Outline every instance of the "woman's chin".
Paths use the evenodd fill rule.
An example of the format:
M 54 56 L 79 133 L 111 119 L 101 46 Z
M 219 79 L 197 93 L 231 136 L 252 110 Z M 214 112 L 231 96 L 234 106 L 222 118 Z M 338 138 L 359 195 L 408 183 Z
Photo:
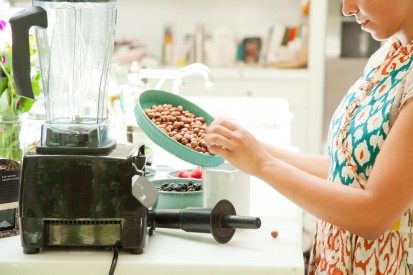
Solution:
M 365 30 L 370 33 L 374 40 L 375 39 L 377 41 L 384 41 L 390 38 L 391 36 L 380 34 L 376 32 L 368 30 Z

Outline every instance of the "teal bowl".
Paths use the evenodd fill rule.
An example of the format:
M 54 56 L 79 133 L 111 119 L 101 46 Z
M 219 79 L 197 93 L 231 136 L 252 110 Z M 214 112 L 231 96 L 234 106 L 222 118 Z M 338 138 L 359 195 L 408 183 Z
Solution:
M 199 191 L 186 191 L 182 192 L 172 191 L 159 191 L 157 200 L 152 209 L 184 209 L 190 207 L 202 207 L 203 203 L 203 190 Z M 186 179 L 177 179 L 165 178 L 167 179 L 152 180 L 152 185 L 153 183 L 156 188 L 160 188 L 161 185 L 165 183 L 182 184 L 188 183 L 189 180 L 196 184 L 203 185 L 202 180 Z
M 184 98 L 166 91 L 154 90 L 148 90 L 139 95 L 139 101 L 134 108 L 136 121 L 139 126 L 143 131 L 154 143 L 175 156 L 189 163 L 203 167 L 215 167 L 225 162 L 223 158 L 219 156 L 208 155 L 208 154 L 198 152 L 183 145 L 171 138 L 156 126 L 146 115 L 144 111 L 146 109 L 150 109 L 152 105 L 171 104 L 177 106 L 181 105 L 184 109 L 200 117 L 204 117 L 206 123 L 209 124 L 215 119 L 211 115 L 196 105 Z

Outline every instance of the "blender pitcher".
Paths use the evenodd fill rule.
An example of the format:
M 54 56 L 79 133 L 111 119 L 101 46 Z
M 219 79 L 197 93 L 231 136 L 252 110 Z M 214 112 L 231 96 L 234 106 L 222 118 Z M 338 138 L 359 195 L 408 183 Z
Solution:
M 16 89 L 22 96 L 34 98 L 30 80 L 28 41 L 28 29 L 33 25 L 39 26 L 35 29 L 41 70 L 46 112 L 46 123 L 42 125 L 41 136 L 41 143 L 36 150 L 47 151 L 72 150 L 76 152 L 89 149 L 99 151 L 99 147 L 110 151 L 117 143 L 108 136 L 109 124 L 107 113 L 107 93 L 108 83 L 107 79 L 112 57 L 117 4 L 115 0 L 67 0 L 63 1 L 55 0 L 47 0 L 41 1 L 35 0 L 32 7 L 25 10 L 10 20 L 13 38 L 13 70 Z

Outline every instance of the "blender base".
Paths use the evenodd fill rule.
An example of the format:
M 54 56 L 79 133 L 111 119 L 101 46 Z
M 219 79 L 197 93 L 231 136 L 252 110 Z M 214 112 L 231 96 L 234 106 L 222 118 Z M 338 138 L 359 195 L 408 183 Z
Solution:
M 134 254 L 141 254 L 147 242 L 147 209 L 132 195 L 131 186 L 132 177 L 136 174 L 136 168 L 143 170 L 146 159 L 143 153 L 144 147 L 140 147 L 118 144 L 112 152 L 106 155 L 60 155 L 36 154 L 33 149 L 25 155 L 23 160 L 20 193 L 19 208 L 22 246 L 24 254 L 34 254 L 46 248 L 69 247 L 73 248 L 80 247 L 98 248 L 115 246 L 127 250 Z

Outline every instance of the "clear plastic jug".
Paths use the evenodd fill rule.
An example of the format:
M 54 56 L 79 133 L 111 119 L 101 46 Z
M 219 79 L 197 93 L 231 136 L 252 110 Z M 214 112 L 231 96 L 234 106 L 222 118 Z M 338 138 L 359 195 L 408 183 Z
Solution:
M 46 109 L 46 123 L 42 125 L 41 146 L 48 147 L 75 147 L 95 148 L 104 147 L 113 142 L 108 136 L 109 124 L 107 114 L 108 90 L 108 80 L 114 43 L 114 35 L 117 5 L 116 0 L 92 0 L 40 1 L 34 0 L 33 7 L 22 11 L 21 18 L 14 16 L 10 22 L 12 27 L 13 43 L 13 59 L 13 63 L 18 65 L 14 69 L 16 88 L 21 95 L 33 98 L 33 93 L 30 85 L 27 81 L 27 68 L 19 64 L 27 64 L 28 53 L 18 44 L 25 43 L 24 38 L 29 27 L 36 24 L 36 38 L 39 55 Z

